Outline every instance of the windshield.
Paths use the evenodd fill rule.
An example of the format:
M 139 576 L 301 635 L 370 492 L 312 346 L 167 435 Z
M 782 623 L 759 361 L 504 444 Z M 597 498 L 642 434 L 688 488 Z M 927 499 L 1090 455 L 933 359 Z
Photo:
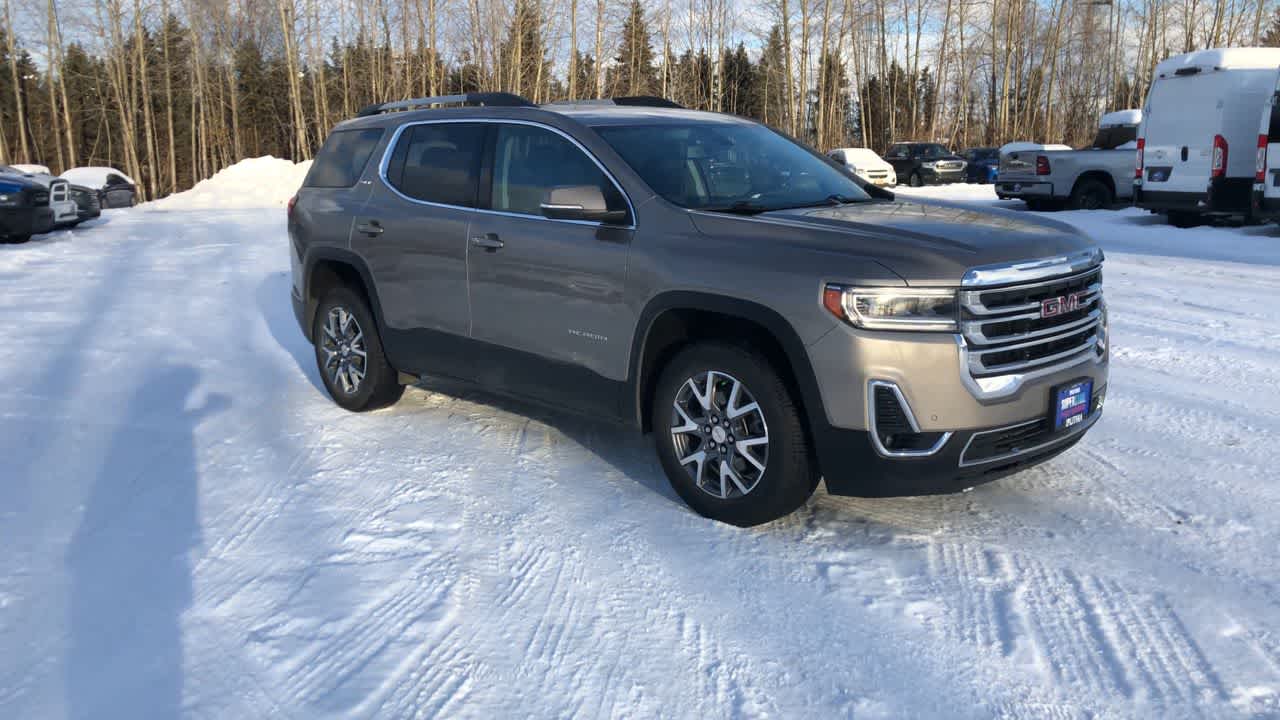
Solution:
M 598 132 L 653 190 L 672 203 L 687 208 L 741 212 L 755 212 L 871 199 L 869 195 L 851 178 L 805 148 L 762 125 L 703 123 L 683 125 L 671 124 L 597 127 Z
M 913 146 L 912 156 L 919 158 L 939 158 L 951 155 L 950 150 L 939 144 L 922 144 Z
M 976 149 L 972 151 L 973 159 L 976 161 L 993 160 L 998 160 L 999 154 L 998 150 L 993 148 L 988 148 L 984 149 Z

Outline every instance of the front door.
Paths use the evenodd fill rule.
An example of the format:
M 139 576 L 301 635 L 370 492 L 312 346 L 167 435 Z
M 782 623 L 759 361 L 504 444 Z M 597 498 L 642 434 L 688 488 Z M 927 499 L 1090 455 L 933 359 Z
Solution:
M 498 125 L 492 151 L 488 211 L 477 213 L 469 231 L 467 264 L 470 289 L 473 339 L 523 354 L 525 362 L 500 361 L 487 368 L 493 383 L 529 394 L 563 398 L 565 390 L 580 393 L 578 405 L 597 403 L 614 407 L 614 398 L 596 390 L 625 380 L 635 312 L 624 303 L 624 285 L 634 217 L 622 192 L 585 150 L 558 132 L 539 125 L 507 123 Z M 627 209 L 628 219 L 618 225 L 548 219 L 539 209 L 545 193 L 555 186 L 598 185 L 611 209 Z

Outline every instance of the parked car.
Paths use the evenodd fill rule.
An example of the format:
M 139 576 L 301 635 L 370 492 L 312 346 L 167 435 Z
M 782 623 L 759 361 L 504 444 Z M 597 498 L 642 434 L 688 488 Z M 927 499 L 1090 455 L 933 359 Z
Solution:
M 677 493 L 702 515 L 743 526 L 786 516 L 807 499 L 822 477 L 830 493 L 881 496 L 956 492 L 1041 462 L 1072 446 L 1099 418 L 1108 379 L 1107 325 L 1101 287 L 1102 250 L 1078 230 L 1014 213 L 899 200 L 836 169 L 816 151 L 749 119 L 688 110 L 653 97 L 538 106 L 508 93 L 486 93 L 374 105 L 333 129 L 288 209 L 293 307 L 329 395 L 342 407 L 359 412 L 393 404 L 418 376 L 445 376 L 653 431 L 663 467 Z
M 0 240 L 9 243 L 23 243 L 30 239 L 31 235 L 48 231 L 53 225 L 54 214 L 49 204 L 49 191 L 47 187 L 5 166 L 0 166 Z
M 1147 99 L 1139 135 L 1135 177 L 1135 205 L 1166 214 L 1170 224 L 1180 227 L 1193 226 L 1211 217 L 1238 219 L 1250 217 L 1260 144 L 1259 120 L 1268 101 L 1276 92 L 1280 48 L 1231 48 L 1200 51 L 1174 56 L 1158 63 Z
M 70 185 L 66 180 L 54 177 L 47 173 L 36 173 L 27 171 L 33 168 L 39 168 L 44 166 L 24 165 L 20 166 L 0 166 L 0 173 L 19 176 L 27 180 L 41 185 L 48 190 L 48 205 L 53 213 L 52 227 L 62 227 L 71 226 L 80 222 L 78 206 L 71 194 Z
M 996 181 L 999 162 L 999 148 L 970 148 L 960 153 L 966 163 L 965 172 L 965 181 L 969 183 L 988 184 Z
M 37 164 L 13 164 L 6 166 L 21 174 L 40 175 L 51 175 L 50 169 L 46 166 Z
M 1118 201 L 1128 201 L 1133 197 L 1132 166 L 1135 161 L 1137 149 L 1136 136 L 1143 112 L 1131 109 L 1104 114 L 1100 120 L 1097 134 L 1089 147 L 1077 150 L 1061 146 L 1006 146 L 1001 153 L 996 191 L 999 197 L 1021 199 L 1033 210 L 1067 206 L 1073 209 L 1098 209 L 1112 206 Z
M 867 148 L 840 148 L 828 152 L 828 156 L 862 179 L 875 185 L 890 187 L 897 185 L 897 178 L 893 167 L 873 151 Z
M 908 185 L 915 187 L 926 185 L 960 182 L 964 180 L 965 162 L 960 156 L 956 155 L 939 143 L 915 142 L 893 143 L 883 158 L 892 165 L 898 178 L 907 178 Z
M 79 167 L 64 172 L 61 177 L 75 184 L 94 189 L 98 192 L 101 208 L 107 209 L 111 208 L 134 207 L 138 200 L 138 185 L 128 176 L 115 168 L 107 167 Z

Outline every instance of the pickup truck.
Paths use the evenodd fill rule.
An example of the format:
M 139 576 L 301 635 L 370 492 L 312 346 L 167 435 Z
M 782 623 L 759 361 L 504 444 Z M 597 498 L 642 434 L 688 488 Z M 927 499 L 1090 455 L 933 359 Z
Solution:
M 997 196 L 1003 199 L 1022 199 L 1032 211 L 1066 206 L 1075 209 L 1096 209 L 1108 207 L 1120 200 L 1129 201 L 1133 196 L 1133 177 L 1136 159 L 1136 137 L 1142 114 L 1140 110 L 1124 110 L 1105 114 L 1101 119 L 1098 132 L 1090 147 L 1076 150 L 1059 146 L 1037 146 L 1026 143 L 1011 143 L 1002 148 L 996 187 Z

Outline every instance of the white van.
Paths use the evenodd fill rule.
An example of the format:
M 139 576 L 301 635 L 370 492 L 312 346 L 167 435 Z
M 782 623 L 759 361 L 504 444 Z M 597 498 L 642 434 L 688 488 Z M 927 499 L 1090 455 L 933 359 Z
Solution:
M 1278 73 L 1276 87 L 1271 97 L 1266 100 L 1262 109 L 1258 132 L 1256 159 L 1256 172 L 1253 191 L 1253 216 L 1258 219 L 1271 220 L 1280 219 L 1280 73 Z
M 1135 182 L 1135 206 L 1166 213 L 1171 224 L 1181 227 L 1196 225 L 1208 216 L 1249 218 L 1256 167 L 1258 117 L 1265 102 L 1275 92 L 1280 61 L 1280 48 L 1231 48 L 1206 50 L 1170 57 L 1157 65 L 1139 129 Z
M 897 185 L 897 178 L 894 168 L 871 149 L 865 148 L 841 148 L 828 151 L 827 155 L 864 180 L 876 185 L 891 187 Z

